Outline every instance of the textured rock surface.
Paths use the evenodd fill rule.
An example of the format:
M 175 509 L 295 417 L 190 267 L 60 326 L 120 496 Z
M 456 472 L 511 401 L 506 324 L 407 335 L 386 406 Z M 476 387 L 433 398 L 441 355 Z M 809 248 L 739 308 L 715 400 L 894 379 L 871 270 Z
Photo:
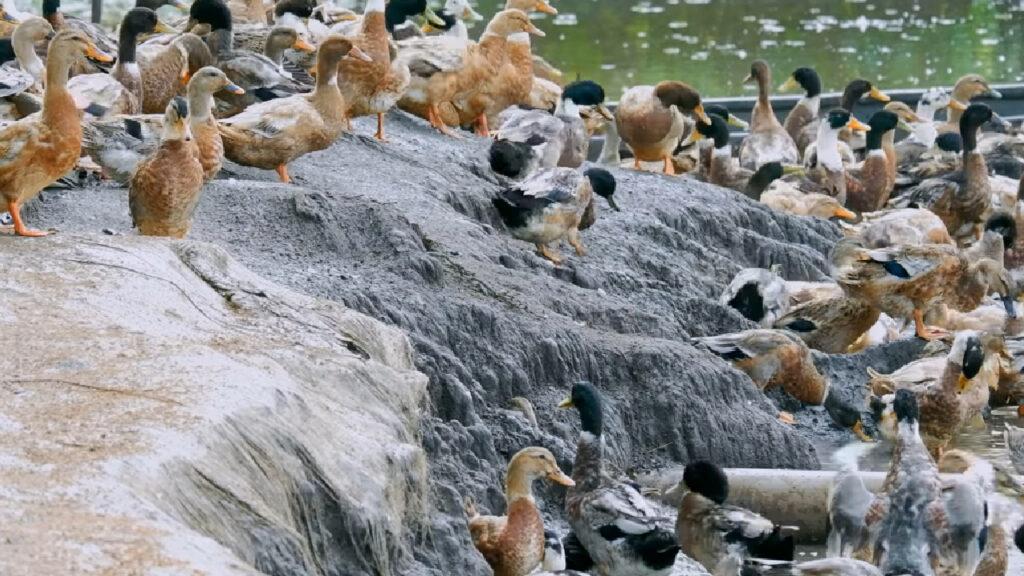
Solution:
M 405 543 L 424 522 L 427 499 L 427 461 L 416 440 L 427 380 L 412 367 L 412 347 L 402 332 L 336 304 L 298 295 L 252 275 L 217 247 L 192 242 L 169 244 L 160 240 L 62 235 L 33 242 L 0 238 L 2 345 L 5 354 L 0 393 L 0 574 L 11 575 L 168 573 L 173 574 L 339 574 L 382 573 L 406 560 Z
M 628 472 L 708 457 L 726 466 L 818 468 L 822 459 L 805 431 L 830 431 L 822 413 L 806 411 L 815 422 L 791 429 L 775 421 L 779 406 L 756 390 L 746 376 L 689 344 L 689 338 L 751 327 L 741 316 L 717 304 L 718 294 L 739 268 L 780 264 L 787 279 L 818 279 L 827 275 L 826 253 L 839 235 L 833 223 L 779 215 L 728 190 L 659 175 L 618 172 L 620 214 L 603 208 L 599 222 L 582 236 L 591 253 L 558 269 L 535 255 L 531 247 L 506 235 L 489 204 L 499 185 L 485 165 L 486 141 L 441 139 L 420 122 L 396 113 L 388 116 L 390 144 L 381 145 L 362 135 L 373 133 L 369 121 L 355 121 L 357 136 L 346 136 L 329 150 L 300 159 L 291 168 L 296 185 L 278 185 L 270 173 L 233 166 L 204 192 L 191 238 L 219 244 L 257 273 L 308 294 L 333 300 L 407 331 L 416 351 L 416 366 L 430 378 L 420 436 L 430 464 L 431 492 L 428 529 L 411 549 L 415 561 L 403 565 L 402 574 L 474 574 L 487 572 L 468 544 L 460 497 L 469 492 L 489 511 L 503 511 L 502 480 L 507 457 L 528 444 L 550 447 L 564 467 L 570 467 L 578 424 L 575 416 L 553 409 L 575 380 L 596 382 L 608 398 L 608 450 L 613 469 Z M 103 187 L 47 193 L 26 212 L 31 223 L 71 232 L 99 233 L 105 227 L 130 235 L 125 190 Z M 509 404 L 514 396 L 525 396 L 534 402 L 541 426 L 536 431 Z M 560 493 L 539 485 L 545 516 L 560 524 Z M 864 374 L 857 360 L 837 362 L 836 372 Z

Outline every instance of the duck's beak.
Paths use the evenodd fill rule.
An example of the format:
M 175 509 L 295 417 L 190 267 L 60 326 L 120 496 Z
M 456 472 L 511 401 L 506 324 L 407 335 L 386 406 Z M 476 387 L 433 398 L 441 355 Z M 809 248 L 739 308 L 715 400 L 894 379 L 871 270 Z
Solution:
M 868 96 L 872 99 L 881 102 L 889 102 L 892 98 L 877 88 L 873 86 L 869 92 Z
M 543 31 L 538 28 L 531 23 L 530 22 L 529 27 L 526 31 L 529 33 L 539 37 L 544 37 L 547 35 Z
M 557 15 L 558 11 L 545 0 L 537 0 L 535 7 L 536 11 L 552 15 Z
M 730 113 L 727 119 L 727 125 L 743 130 L 749 129 L 749 123 Z
M 753 74 L 749 74 L 744 78 L 743 83 L 744 85 L 753 84 L 755 81 Z
M 237 95 L 241 95 L 245 94 L 245 90 L 239 86 L 230 82 L 229 84 L 222 88 L 227 91 Z
M 854 221 L 858 219 L 857 214 L 843 207 L 835 208 L 834 216 L 848 221 Z
M 1004 96 L 1000 92 L 990 87 L 986 86 L 987 90 L 981 93 L 978 97 L 982 98 L 995 99 L 1000 99 Z
M 475 11 L 472 7 L 467 5 L 464 10 L 462 15 L 462 19 L 466 21 L 475 21 L 482 20 L 484 17 L 479 13 Z
M 596 108 L 597 108 L 598 113 L 608 121 L 614 121 L 614 116 L 612 112 L 603 104 L 598 104 Z
M 445 24 L 444 20 L 439 17 L 428 5 L 423 14 L 427 21 L 437 26 L 444 26 Z
M 697 105 L 694 109 L 694 113 L 700 120 L 706 124 L 711 125 L 712 123 L 705 111 L 702 103 Z
M 569 477 L 560 470 L 550 472 L 547 476 L 548 480 L 557 484 L 568 487 L 575 487 L 575 482 Z
M 785 92 L 795 90 L 799 88 L 800 86 L 797 80 L 792 75 L 779 87 L 778 91 Z
M 621 210 L 612 196 L 608 196 L 605 198 L 610 207 L 614 210 L 618 212 L 621 212 Z
M 314 46 L 304 39 L 298 37 L 294 43 L 293 42 L 292 48 L 303 52 L 311 53 L 316 51 L 316 47 Z
M 372 58 L 362 50 L 356 46 L 353 45 L 349 51 L 348 56 L 350 57 L 368 62 L 372 62 Z
M 187 68 L 183 69 L 180 75 L 180 81 L 182 85 L 186 85 L 190 82 L 191 76 L 190 72 Z
M 805 168 L 799 165 L 783 164 L 783 175 L 798 175 L 802 176 L 806 174 Z
M 575 406 L 571 398 L 566 398 L 558 404 L 557 408 L 563 409 L 567 409 L 572 408 Z
M 111 62 L 115 59 L 112 56 L 98 49 L 95 44 L 89 42 L 86 47 L 85 55 L 91 59 L 100 62 Z
M 861 122 L 857 119 L 851 117 L 846 127 L 852 130 L 856 130 L 864 132 L 868 132 L 872 129 L 867 125 Z
M 177 31 L 167 24 L 163 22 L 158 20 L 153 32 L 164 34 L 170 34 L 177 33 Z

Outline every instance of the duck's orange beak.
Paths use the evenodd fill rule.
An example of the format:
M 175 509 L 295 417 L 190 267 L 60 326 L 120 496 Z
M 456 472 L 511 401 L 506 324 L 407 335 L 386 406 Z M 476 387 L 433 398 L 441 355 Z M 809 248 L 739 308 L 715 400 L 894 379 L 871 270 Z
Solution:
M 88 58 L 100 62 L 111 62 L 115 59 L 112 56 L 100 50 L 91 42 L 87 44 L 85 54 Z
M 872 87 L 868 95 L 872 99 L 882 102 L 889 102 L 892 98 L 883 92 L 876 87 Z
M 838 217 L 845 220 L 852 221 L 857 220 L 857 214 L 843 207 L 840 207 L 834 210 L 834 216 Z
M 536 11 L 544 13 L 553 15 L 557 15 L 558 11 L 545 0 L 538 0 L 535 6 Z
M 848 123 L 846 127 L 852 130 L 856 130 L 864 132 L 868 132 L 872 129 L 867 125 L 855 118 L 851 118 Z
M 560 470 L 556 470 L 548 474 L 547 479 L 557 484 L 568 487 L 575 487 L 575 482 L 569 477 Z
M 543 37 L 547 35 L 541 30 L 535 26 L 531 23 L 526 31 L 529 33 L 539 37 Z
M 293 49 L 298 50 L 304 52 L 311 53 L 316 51 L 316 47 L 311 44 L 305 40 L 301 38 L 297 38 L 295 42 L 292 46 Z

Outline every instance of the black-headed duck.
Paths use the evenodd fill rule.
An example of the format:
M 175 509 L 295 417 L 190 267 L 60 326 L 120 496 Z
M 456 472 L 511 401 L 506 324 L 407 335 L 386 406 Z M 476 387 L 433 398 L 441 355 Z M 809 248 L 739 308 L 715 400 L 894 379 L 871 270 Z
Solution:
M 700 93 L 689 85 L 675 81 L 664 81 L 655 86 L 637 86 L 626 90 L 615 113 L 617 133 L 633 152 L 635 169 L 640 169 L 640 162 L 663 162 L 665 174 L 675 174 L 673 154 L 686 129 L 686 120 L 683 114 L 690 114 L 706 123 L 710 123 L 710 119 L 704 110 Z

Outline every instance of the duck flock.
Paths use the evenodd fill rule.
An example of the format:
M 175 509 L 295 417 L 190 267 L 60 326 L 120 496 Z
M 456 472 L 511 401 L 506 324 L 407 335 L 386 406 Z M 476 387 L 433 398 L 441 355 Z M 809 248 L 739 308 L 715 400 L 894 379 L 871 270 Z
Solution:
M 548 573 L 623 576 L 668 575 L 684 554 L 716 576 L 791 574 L 846 576 L 991 576 L 1007 574 L 1009 546 L 1024 548 L 1024 527 L 1007 526 L 1010 512 L 996 492 L 1024 496 L 1024 430 L 1007 425 L 1008 467 L 952 447 L 959 433 L 981 421 L 993 407 L 1016 406 L 1024 399 L 1024 322 L 1016 314 L 1024 252 L 1021 238 L 1024 138 L 977 98 L 1000 97 L 982 77 L 968 73 L 951 89 L 926 90 L 915 108 L 892 100 L 865 78 L 850 80 L 836 109 L 821 110 L 822 82 L 815 69 L 797 68 L 780 89 L 805 92 L 782 123 L 773 112 L 769 63 L 754 61 L 747 80 L 760 90 L 749 125 L 680 80 L 628 88 L 612 112 L 602 87 L 588 79 L 563 84 L 561 73 L 531 51 L 531 36 L 544 36 L 530 15 L 558 13 L 546 0 L 509 0 L 473 42 L 466 24 L 482 18 L 466 0 L 448 0 L 437 13 L 423 0 L 366 0 L 361 12 L 339 0 L 196 0 L 187 8 L 174 0 L 140 0 L 124 16 L 116 35 L 60 12 L 60 0 L 43 0 L 43 17 L 0 11 L 0 189 L 16 236 L 46 236 L 23 222 L 21 206 L 71 171 L 92 170 L 126 187 L 133 224 L 144 235 L 187 237 L 205 183 L 216 177 L 224 160 L 267 170 L 289 183 L 289 164 L 301 156 L 330 147 L 358 116 L 377 116 L 376 139 L 386 143 L 385 114 L 398 106 L 447 136 L 491 138 L 487 161 L 503 185 L 492 205 L 511 235 L 536 246 L 539 255 L 561 266 L 558 244 L 566 240 L 579 258 L 587 254 L 579 234 L 597 222 L 599 196 L 616 211 L 614 169 L 649 169 L 724 186 L 780 212 L 833 220 L 843 236 L 831 253 L 832 279 L 815 282 L 786 280 L 777 269 L 742 269 L 720 298 L 759 328 L 695 340 L 699 347 L 730 362 L 762 390 L 777 387 L 804 404 L 821 405 L 857 446 L 882 436 L 895 446 L 881 492 L 868 491 L 854 461 L 835 476 L 827 508 L 830 529 L 827 558 L 795 563 L 793 534 L 752 511 L 730 505 L 727 473 L 710 461 L 688 463 L 678 511 L 665 510 L 630 479 L 613 477 L 603 466 L 603 395 L 591 383 L 576 384 L 560 407 L 576 409 L 582 426 L 571 477 L 542 446 L 522 449 L 508 463 L 506 516 L 485 516 L 467 499 L 468 529 L 477 548 L 498 576 Z M 842 355 L 901 338 L 927 339 L 926 356 L 886 375 L 869 369 L 864 405 L 841 400 L 813 362 L 812 350 Z M 564 486 L 568 534 L 547 530 L 532 493 L 538 478 Z M 854 114 L 863 97 L 887 103 L 865 121 Z M 161 22 L 155 11 L 168 4 L 188 12 L 176 23 Z M 606 133 L 598 163 L 587 162 L 592 134 Z M 746 131 L 734 152 L 732 127 Z M 795 416 L 780 411 L 778 420 L 793 425 Z

